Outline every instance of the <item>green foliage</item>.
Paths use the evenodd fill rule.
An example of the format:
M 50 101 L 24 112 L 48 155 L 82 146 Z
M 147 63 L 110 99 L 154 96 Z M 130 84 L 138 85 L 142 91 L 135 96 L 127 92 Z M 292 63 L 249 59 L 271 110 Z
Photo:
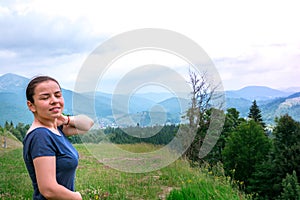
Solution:
M 176 136 L 179 126 L 175 125 L 166 125 L 164 126 L 142 127 L 130 127 L 121 129 L 121 128 L 110 129 L 111 132 L 105 131 L 106 134 L 109 134 L 108 138 L 112 143 L 121 144 L 128 144 L 143 143 L 147 143 L 159 145 L 167 144 Z
M 18 123 L 15 128 L 15 126 L 14 126 L 13 122 L 10 122 L 10 123 L 6 121 L 4 126 L 3 129 L 0 125 L 0 130 L 1 128 L 2 132 L 8 132 L 10 133 L 20 141 L 22 142 L 24 137 L 25 137 L 26 133 L 30 126 L 28 125 L 26 125 L 22 123 Z
M 223 129 L 221 134 L 216 144 L 213 148 L 211 152 L 204 158 L 206 162 L 210 163 L 211 164 L 216 164 L 219 162 L 223 162 L 222 152 L 225 146 L 226 141 L 229 135 L 237 128 L 240 123 L 244 121 L 245 120 L 239 117 L 239 112 L 234 108 L 229 108 L 231 109 L 227 109 L 227 112 L 225 116 L 225 120 Z
M 257 200 L 258 199 L 262 199 L 263 200 L 268 199 L 273 199 L 274 197 L 273 188 L 274 184 L 273 180 L 274 176 L 273 168 L 274 168 L 272 160 L 269 155 L 267 160 L 255 166 L 255 170 L 253 174 L 250 178 L 249 183 L 246 189 L 247 194 L 248 193 L 253 193 Z
M 299 165 L 300 161 L 300 123 L 295 121 L 288 115 L 285 115 L 276 120 L 277 124 L 275 128 L 273 133 L 275 137 L 274 140 L 274 161 L 273 159 L 274 167 L 274 175 L 276 174 L 273 180 L 275 185 L 276 190 L 274 191 L 277 195 L 282 191 L 281 180 L 285 177 L 287 173 L 290 174 L 295 170 L 299 180 L 300 176 L 300 169 Z
M 288 114 L 276 119 L 276 124 L 275 128 L 273 132 L 274 137 L 273 141 L 273 145 L 268 155 L 268 160 L 261 164 L 256 167 L 254 175 L 251 180 L 250 185 L 248 189 L 253 193 L 257 194 L 257 199 L 275 199 L 280 198 L 280 195 L 286 190 L 287 184 L 283 185 L 283 179 L 285 179 L 287 174 L 291 174 L 295 171 L 299 181 L 299 176 L 300 170 L 299 166 L 300 160 L 300 123 L 295 121 Z
M 202 160 L 199 157 L 200 150 L 204 139 L 210 124 L 210 118 L 212 109 L 208 110 L 204 111 L 206 112 L 200 114 L 200 115 L 198 123 L 197 128 L 194 130 L 193 125 L 189 125 L 191 126 L 188 128 L 189 131 L 196 131 L 195 137 L 194 137 L 192 142 L 188 148 L 186 152 L 186 156 L 191 162 L 194 166 L 196 163 L 196 165 L 200 164 Z M 188 137 L 189 137 L 188 133 L 187 136 Z
M 279 199 L 284 200 L 299 200 L 300 198 L 300 187 L 297 178 L 296 172 L 294 170 L 292 174 L 293 175 L 287 174 L 285 179 L 282 180 L 282 184 L 283 190 L 281 194 Z
M 126 144 L 145 143 L 161 145 L 162 144 L 168 144 L 175 136 L 178 130 L 179 126 L 175 125 L 166 125 L 164 126 L 142 127 L 115 128 L 109 127 L 105 129 L 99 129 L 91 130 L 87 133 L 83 135 L 77 136 L 73 136 L 69 138 L 72 143 L 98 143 L 102 141 L 108 140 L 113 143 L 118 144 Z
M 265 160 L 269 150 L 270 150 L 270 141 L 264 133 L 263 127 L 256 122 L 252 120 L 246 122 L 242 122 L 237 128 L 228 138 L 226 145 L 223 151 L 224 166 L 226 173 L 235 179 L 240 181 L 244 181 L 246 186 L 255 169 L 255 166 Z
M 78 135 L 70 136 L 69 139 L 73 144 L 88 143 L 98 143 L 104 140 L 108 140 L 113 143 L 120 144 L 148 143 L 153 144 L 161 145 L 162 144 L 167 144 L 176 136 L 179 126 L 177 125 L 166 125 L 164 126 L 140 127 L 116 128 L 109 127 L 106 129 L 97 129 L 91 130 L 87 133 L 83 135 Z M 5 130 L 10 132 L 13 135 L 20 141 L 22 142 L 27 132 L 31 125 L 26 125 L 22 123 L 18 123 L 15 127 L 12 121 L 10 124 L 7 120 L 3 128 L 0 126 L 1 130 Z

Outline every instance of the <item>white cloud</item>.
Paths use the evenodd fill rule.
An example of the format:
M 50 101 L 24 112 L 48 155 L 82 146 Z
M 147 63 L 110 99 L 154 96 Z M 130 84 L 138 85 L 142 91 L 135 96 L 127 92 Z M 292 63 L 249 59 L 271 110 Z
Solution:
M 50 75 L 62 80 L 64 87 L 71 89 L 73 88 L 76 75 L 88 53 L 92 51 L 106 36 L 100 35 L 94 35 L 90 33 L 91 27 L 88 21 L 81 18 L 74 21 L 61 16 L 48 16 L 42 13 L 39 13 L 29 8 L 27 4 L 17 4 L 9 5 L 11 7 L 0 6 L 0 24 L 1 28 L 0 37 L 0 74 L 12 72 L 31 78 L 33 76 L 40 74 Z
M 2 29 L 0 33 L 0 40 L 1 48 L 17 51 L 21 54 L 30 55 L 46 55 L 69 54 L 73 53 L 84 52 L 88 49 L 95 46 L 96 38 L 89 35 L 88 26 L 85 21 L 77 21 L 74 23 L 64 18 L 48 18 L 36 13 L 27 13 L 26 15 L 22 15 L 11 12 L 11 13 L 0 17 L 0 24 Z
M 275 45 L 266 45 L 254 46 L 250 48 L 240 56 L 229 58 L 216 59 L 215 61 L 216 65 L 219 70 L 224 82 L 225 88 L 231 88 L 238 89 L 245 86 L 250 85 L 262 85 L 276 88 L 280 88 L 289 87 L 295 85 L 300 85 L 296 74 L 300 74 L 299 62 L 300 58 L 299 48 L 297 46 L 288 44 L 277 44 Z
M 160 28 L 172 30 L 185 35 L 199 44 L 213 60 L 224 82 L 225 89 L 237 89 L 250 84 L 271 86 L 276 87 L 284 85 L 288 87 L 300 85 L 298 81 L 300 57 L 300 29 L 297 25 L 300 17 L 297 1 L 237 1 L 233 0 L 223 1 L 201 1 L 195 0 L 183 2 L 184 1 L 169 0 L 159 1 L 155 0 L 147 2 L 137 0 L 119 1 L 63 1 L 54 0 L 50 1 L 31 0 L 23 1 L 9 1 L 5 0 L 0 2 L 0 23 L 1 27 L 0 38 L 0 74 L 12 71 L 21 75 L 28 75 L 30 71 L 37 73 L 50 73 L 61 78 L 61 72 L 69 76 L 61 79 L 72 88 L 72 81 L 78 72 L 86 56 L 105 39 L 117 34 L 139 28 Z M 142 62 L 135 60 L 121 63 L 135 66 Z M 157 64 L 170 65 L 169 60 L 157 59 Z M 147 59 L 140 57 L 142 61 Z M 113 77 L 118 77 L 115 73 Z

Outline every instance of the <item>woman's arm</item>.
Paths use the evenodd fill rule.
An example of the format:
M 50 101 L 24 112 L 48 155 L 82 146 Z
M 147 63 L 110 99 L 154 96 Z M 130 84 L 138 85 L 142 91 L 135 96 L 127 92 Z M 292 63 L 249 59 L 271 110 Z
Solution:
M 70 116 L 66 116 L 62 115 L 60 121 L 62 121 L 63 129 L 65 135 L 68 136 L 85 133 L 94 125 L 94 121 L 92 119 L 85 115 Z
M 44 156 L 42 157 L 38 157 L 33 160 L 38 186 L 40 192 L 46 199 L 73 200 L 82 200 L 81 194 L 78 192 L 74 192 L 57 183 L 56 178 L 56 160 L 55 156 Z

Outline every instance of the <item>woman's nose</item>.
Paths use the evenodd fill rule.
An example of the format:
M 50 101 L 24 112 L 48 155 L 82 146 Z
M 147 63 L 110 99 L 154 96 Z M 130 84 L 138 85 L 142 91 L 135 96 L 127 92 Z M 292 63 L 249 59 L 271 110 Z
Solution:
M 52 96 L 50 100 L 51 105 L 52 104 L 54 104 L 60 101 L 59 100 L 57 97 L 53 96 Z

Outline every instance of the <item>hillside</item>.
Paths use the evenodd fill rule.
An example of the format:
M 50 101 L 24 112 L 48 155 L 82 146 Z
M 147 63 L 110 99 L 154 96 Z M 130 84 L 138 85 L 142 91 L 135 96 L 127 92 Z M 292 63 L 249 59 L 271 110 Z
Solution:
M 147 200 L 158 199 L 162 200 L 167 199 L 168 195 L 173 191 L 189 190 L 190 195 L 196 194 L 201 199 L 208 199 L 231 200 L 235 199 L 242 200 L 247 199 L 243 193 L 238 191 L 236 187 L 231 185 L 225 177 L 221 176 L 221 172 L 215 176 L 207 172 L 208 169 L 191 168 L 187 161 L 180 159 L 174 162 L 169 165 L 158 170 L 146 173 L 128 173 L 117 170 L 97 160 L 84 145 L 74 145 L 80 155 L 79 165 L 76 174 L 76 190 L 80 192 L 84 200 L 109 199 L 113 200 L 122 199 L 127 199 L 134 200 L 143 199 Z M 18 199 L 32 199 L 32 186 L 22 158 L 22 148 L 16 148 L 18 149 L 1 152 L 0 161 L 1 165 L 0 178 L 0 198 L 3 200 Z M 161 147 L 144 144 L 138 144 L 136 145 L 117 145 L 121 149 L 125 149 L 131 152 L 148 152 Z M 109 152 L 113 149 L 111 145 L 103 149 L 103 154 L 114 155 L 114 152 Z M 115 157 L 114 161 L 122 163 L 126 158 Z M 141 160 L 135 159 L 132 164 L 141 164 Z
M 0 148 L 1 150 L 8 149 L 13 149 L 18 148 L 23 146 L 22 144 L 14 135 L 7 131 L 3 132 L 0 131 Z
M 300 92 L 294 94 L 287 97 L 279 98 L 261 105 L 261 108 L 265 121 L 269 122 L 275 118 L 273 117 L 277 117 L 283 115 L 287 113 L 295 119 L 295 120 L 300 121 Z
M 92 116 L 96 115 L 95 119 L 103 126 L 112 126 L 116 124 L 116 121 L 129 122 L 130 120 L 130 125 L 136 124 L 144 119 L 144 126 L 153 125 L 153 122 L 162 124 L 169 123 L 175 124 L 180 122 L 182 116 L 189 106 L 190 99 L 179 98 L 167 93 L 150 93 L 134 94 L 130 97 L 123 94 L 109 94 L 100 92 L 79 94 L 69 90 L 62 89 L 65 100 L 65 108 L 64 113 L 69 114 L 77 114 L 82 113 Z M 287 113 L 291 115 L 294 119 L 299 120 L 299 93 L 292 93 L 291 90 L 283 91 L 261 86 L 250 86 L 234 91 L 226 91 L 226 108 L 236 108 L 240 113 L 241 117 L 247 117 L 253 99 L 257 100 L 258 106 L 261 107 L 263 118 L 267 123 L 273 124 L 275 116 L 281 115 Z M 25 93 L 25 89 L 29 80 L 27 78 L 13 74 L 6 74 L 0 77 L 0 126 L 4 125 L 5 121 L 11 121 L 15 124 L 21 122 L 29 125 L 33 119 L 32 113 L 27 109 Z M 152 121 L 150 119 L 152 116 Z
M 17 93 L 23 91 L 25 91 L 26 86 L 29 80 L 29 79 L 26 78 L 15 74 L 9 73 L 0 77 L 0 91 L 3 92 L 10 92 Z
M 252 101 L 249 100 L 244 98 L 228 98 L 227 96 L 226 101 L 226 108 L 236 108 L 240 113 L 240 117 L 244 117 L 248 116 L 250 106 L 252 105 Z
M 249 109 L 252 104 L 253 100 L 257 100 L 257 104 L 260 108 L 262 115 L 264 121 L 268 124 L 274 124 L 274 118 L 285 114 L 289 114 L 294 120 L 300 121 L 300 115 L 299 117 L 300 110 L 299 106 L 300 106 L 299 92 L 294 93 L 290 91 L 292 90 L 286 91 L 282 91 L 260 86 L 249 86 L 236 91 L 226 91 L 226 108 L 236 108 L 240 113 L 240 117 L 248 117 Z
M 65 99 L 65 108 L 64 113 L 69 114 L 76 114 L 81 113 L 93 116 L 96 114 L 98 121 L 104 126 L 115 124 L 118 121 L 122 121 L 122 118 L 134 118 L 135 124 L 140 121 L 140 113 L 146 112 L 148 114 L 147 118 L 151 117 L 149 113 L 160 117 L 162 109 L 161 108 L 156 112 L 160 102 L 154 102 L 153 99 L 165 100 L 169 96 L 166 94 L 151 93 L 147 94 L 135 94 L 129 97 L 129 96 L 118 94 L 113 95 L 100 92 L 79 94 L 69 90 L 62 89 L 63 95 Z M 26 103 L 25 90 L 26 86 L 29 81 L 29 79 L 13 74 L 7 74 L 0 77 L 0 100 L 3 104 L 0 104 L 0 110 L 1 114 L 0 119 L 0 125 L 3 126 L 6 121 L 11 121 L 15 124 L 21 122 L 29 125 L 33 119 L 32 113 L 28 111 Z M 182 110 L 181 106 L 186 107 L 186 105 L 179 105 L 173 100 L 168 101 L 170 103 L 162 102 L 163 108 L 163 112 L 167 111 L 166 115 L 167 119 L 159 117 L 160 118 L 154 122 L 156 123 L 163 123 L 167 122 L 174 123 L 178 123 L 180 119 L 180 112 L 177 110 Z M 152 125 L 148 123 L 144 125 Z M 163 122 L 161 119 L 165 119 Z

